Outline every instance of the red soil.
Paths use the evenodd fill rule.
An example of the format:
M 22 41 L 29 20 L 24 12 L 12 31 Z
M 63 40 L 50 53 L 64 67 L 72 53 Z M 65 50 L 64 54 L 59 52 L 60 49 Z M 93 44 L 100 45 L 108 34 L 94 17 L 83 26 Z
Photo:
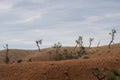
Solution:
M 9 65 L 4 64 L 0 64 L 0 80 L 98 80 L 92 74 L 92 68 L 98 67 L 99 68 L 120 69 L 120 45 L 115 45 L 111 50 L 110 48 L 110 52 L 105 51 L 107 50 L 106 47 L 102 47 L 104 48 L 100 50 L 99 54 L 102 54 L 99 56 L 97 56 L 93 58 L 87 59 L 70 60 L 62 61 L 50 61 L 32 62 L 26 62 L 18 64 L 7 64 Z M 95 53 L 93 54 L 97 54 L 99 53 Z M 90 54 L 89 56 L 91 56 Z

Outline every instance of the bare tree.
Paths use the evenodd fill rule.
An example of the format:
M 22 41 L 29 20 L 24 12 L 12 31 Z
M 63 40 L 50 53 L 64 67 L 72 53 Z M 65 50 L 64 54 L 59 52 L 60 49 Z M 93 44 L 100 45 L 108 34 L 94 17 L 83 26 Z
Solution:
M 109 46 L 110 49 L 111 45 L 113 42 L 115 36 L 115 32 L 116 33 L 118 32 L 114 29 L 112 29 L 112 31 L 108 34 L 111 35 L 112 38 L 108 46 Z
M 9 60 L 10 62 L 8 53 L 9 51 L 8 44 L 4 45 L 6 46 L 2 46 L 5 48 L 6 52 L 4 53 L 6 53 L 5 58 L 5 63 L 8 64 L 9 64 Z
M 97 45 L 97 49 L 98 48 L 101 42 L 101 41 L 100 39 Z
M 40 40 L 36 40 L 36 43 L 39 51 L 40 53 L 40 46 L 42 43 L 42 39 Z
M 84 49 L 83 42 L 83 38 L 84 37 L 80 36 L 79 36 L 77 41 L 76 39 L 76 45 L 74 49 L 75 52 L 76 47 L 79 46 L 79 51 L 77 52 L 77 56 L 78 54 L 81 58 L 81 56 L 86 54 L 85 47 Z
M 74 51 L 78 45 L 80 49 L 83 45 L 83 40 L 82 42 L 83 39 L 81 35 L 80 37 L 79 35 L 78 40 L 75 40 L 76 44 L 75 49 L 74 47 Z
M 62 45 L 59 41 L 58 43 L 54 44 L 53 48 L 57 49 L 56 50 L 56 54 L 58 54 L 60 49 L 62 46 Z
M 89 38 L 89 48 L 91 48 L 91 44 L 94 39 L 95 38 Z

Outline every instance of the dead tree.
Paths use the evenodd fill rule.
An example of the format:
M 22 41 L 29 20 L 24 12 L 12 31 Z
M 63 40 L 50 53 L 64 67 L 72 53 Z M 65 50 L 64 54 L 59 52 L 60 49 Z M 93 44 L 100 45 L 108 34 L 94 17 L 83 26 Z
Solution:
M 39 52 L 40 52 L 40 46 L 42 43 L 42 39 L 40 40 L 36 40 L 36 44 L 38 48 Z
M 77 47 L 78 45 L 80 49 L 83 45 L 83 43 L 82 38 L 83 40 L 82 36 L 79 36 L 78 40 L 75 40 L 76 44 L 75 49 L 74 47 L 74 51 Z
M 89 48 L 91 48 L 91 44 L 94 39 L 95 38 L 89 38 Z
M 57 49 L 56 50 L 56 54 L 58 54 L 60 49 L 62 46 L 62 45 L 59 41 L 58 43 L 54 44 L 53 48 Z
M 109 46 L 110 49 L 111 45 L 113 42 L 115 35 L 115 33 L 117 33 L 115 29 L 111 29 L 113 30 L 108 34 L 111 35 L 112 38 L 108 46 Z
M 79 36 L 78 40 L 76 40 L 76 45 L 74 49 L 75 52 L 76 47 L 79 46 L 79 51 L 77 53 L 80 57 L 85 54 L 86 54 L 86 53 L 85 49 L 83 45 L 83 41 L 81 40 L 83 40 L 82 36 Z
M 10 59 L 9 61 L 9 54 L 8 56 L 9 51 L 8 44 L 4 45 L 6 46 L 2 46 L 5 48 L 6 52 L 4 53 L 6 53 L 5 58 L 5 63 L 8 64 L 9 64 Z
M 101 42 L 101 40 L 100 40 L 97 45 L 97 49 L 98 48 Z

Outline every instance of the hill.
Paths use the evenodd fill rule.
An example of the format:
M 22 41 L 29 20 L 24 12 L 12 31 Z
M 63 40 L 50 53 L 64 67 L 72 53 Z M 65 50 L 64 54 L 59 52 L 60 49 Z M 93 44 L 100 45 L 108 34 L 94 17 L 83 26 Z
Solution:
M 50 60 L 48 52 L 51 51 L 52 51 L 53 54 L 55 54 L 55 49 L 50 48 L 41 50 L 41 52 L 39 52 L 35 50 L 31 51 L 25 50 L 10 50 L 11 52 L 11 54 L 16 54 L 15 56 L 19 57 L 18 58 L 26 60 L 30 58 L 32 59 L 32 62 L 26 62 L 26 61 L 22 63 L 18 64 L 17 63 L 11 64 L 5 65 L 7 64 L 0 64 L 0 80 L 97 80 L 97 79 L 92 73 L 93 68 L 99 68 L 101 69 L 106 68 L 110 70 L 111 69 L 120 69 L 120 44 L 114 44 L 111 49 L 107 49 L 109 48 L 107 46 L 103 46 L 98 48 L 94 48 L 96 47 L 89 49 L 90 48 L 86 48 L 87 54 L 83 56 L 78 59 L 67 60 L 55 61 L 48 61 Z M 61 49 L 60 53 L 61 53 L 66 49 L 71 52 L 72 51 L 74 50 L 73 47 L 65 47 Z M 3 55 L 3 51 L 0 51 L 0 56 Z M 43 59 L 40 59 L 41 58 Z M 14 62 L 14 59 L 13 60 Z

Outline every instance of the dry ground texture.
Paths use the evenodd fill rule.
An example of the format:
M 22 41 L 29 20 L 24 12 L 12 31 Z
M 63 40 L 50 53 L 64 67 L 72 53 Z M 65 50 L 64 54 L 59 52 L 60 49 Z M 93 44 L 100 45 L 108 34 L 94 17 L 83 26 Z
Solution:
M 52 61 L 50 60 L 48 52 L 51 51 L 53 57 L 55 54 L 55 49 L 51 48 L 41 50 L 41 52 L 39 52 L 36 50 L 14 50 L 10 50 L 9 54 L 10 58 L 10 63 L 12 64 L 4 64 L 4 57 L 5 51 L 0 51 L 0 80 L 97 80 L 97 78 L 96 77 L 92 75 L 92 68 L 99 68 L 120 69 L 120 44 L 113 44 L 110 50 L 107 46 L 103 46 L 98 48 L 95 47 L 90 49 L 86 48 L 87 54 L 78 59 L 66 60 L 56 61 Z M 60 53 L 62 53 L 64 49 L 66 49 L 70 52 L 74 50 L 74 48 L 72 47 L 65 47 L 60 50 Z M 18 59 L 22 59 L 24 61 L 21 63 L 16 63 L 16 59 L 17 61 Z M 32 61 L 33 62 L 27 62 L 31 57 Z

